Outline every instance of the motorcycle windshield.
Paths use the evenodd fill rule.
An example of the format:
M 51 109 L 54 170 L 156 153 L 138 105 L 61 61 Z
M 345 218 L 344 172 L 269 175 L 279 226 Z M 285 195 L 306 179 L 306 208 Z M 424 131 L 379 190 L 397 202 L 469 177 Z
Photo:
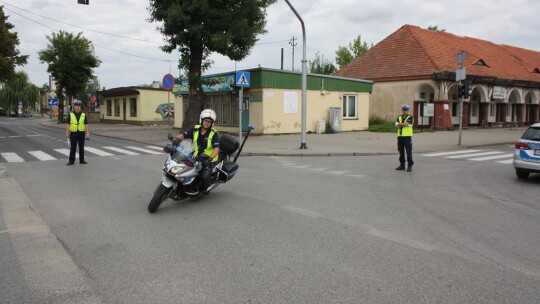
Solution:
M 192 158 L 192 156 L 194 149 L 192 144 L 188 142 L 182 142 L 178 147 L 177 146 L 173 155 L 173 159 L 178 162 L 183 162 L 187 160 L 193 163 L 195 162 Z

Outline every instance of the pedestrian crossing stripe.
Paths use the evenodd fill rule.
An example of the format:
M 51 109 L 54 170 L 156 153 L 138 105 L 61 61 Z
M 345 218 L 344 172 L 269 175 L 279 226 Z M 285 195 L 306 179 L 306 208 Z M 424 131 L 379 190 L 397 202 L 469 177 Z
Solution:
M 504 164 L 511 164 L 513 161 L 513 154 L 500 151 L 491 151 L 472 149 L 465 150 L 461 150 L 444 152 L 439 152 L 420 154 L 422 156 L 433 157 L 438 156 L 443 157 L 447 159 L 463 159 L 473 161 L 488 161 L 492 160 L 497 163 Z M 504 158 L 510 158 L 505 160 L 499 160 Z
M 135 152 L 120 148 L 108 146 L 103 148 L 125 155 L 141 155 L 141 153 L 151 154 L 154 155 L 158 154 L 162 154 L 164 152 L 158 152 L 158 150 L 162 151 L 162 148 L 157 146 L 150 146 L 150 145 L 145 148 L 134 146 L 126 146 L 125 148 L 137 151 L 139 152 Z M 44 151 L 28 151 L 28 154 L 32 156 L 32 160 L 44 161 L 55 160 L 60 159 L 53 155 L 49 154 Z M 9 163 L 25 162 L 26 160 L 22 157 L 16 153 L 12 152 L 2 152 L 0 155 L 0 163 L 3 162 L 2 158 Z M 86 154 L 94 154 L 100 156 L 111 156 L 116 155 L 100 149 L 86 146 L 84 151 L 89 153 Z M 60 148 L 58 149 L 53 149 L 55 152 L 65 156 L 69 156 L 70 152 L 69 148 Z M 80 153 L 76 152 L 76 158 L 79 159 L 79 154 Z

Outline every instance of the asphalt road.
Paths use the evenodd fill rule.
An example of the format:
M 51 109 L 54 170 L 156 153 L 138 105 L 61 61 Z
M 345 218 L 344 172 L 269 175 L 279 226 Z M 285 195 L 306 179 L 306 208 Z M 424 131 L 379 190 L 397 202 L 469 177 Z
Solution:
M 540 202 L 540 174 L 525 180 L 517 180 L 510 164 L 417 155 L 413 173 L 395 172 L 396 156 L 336 157 L 244 157 L 239 160 L 240 171 L 231 182 L 221 186 L 203 199 L 177 202 L 166 201 L 155 214 L 148 214 L 146 207 L 159 181 L 163 155 L 142 155 L 90 156 L 88 166 L 65 166 L 65 159 L 0 164 L 0 250 L 2 274 L 0 292 L 9 303 L 363 303 L 540 303 Z M 489 148 L 509 154 L 511 147 L 502 146 Z

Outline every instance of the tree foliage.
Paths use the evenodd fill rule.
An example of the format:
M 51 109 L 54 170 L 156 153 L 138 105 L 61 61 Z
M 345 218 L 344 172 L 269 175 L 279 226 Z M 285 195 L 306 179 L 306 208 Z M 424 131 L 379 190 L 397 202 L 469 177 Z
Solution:
M 36 106 L 36 103 L 39 103 L 39 90 L 37 86 L 29 82 L 28 77 L 24 72 L 16 72 L 10 79 L 5 82 L 3 87 L 0 91 L 0 107 L 1 107 L 10 111 L 16 111 L 19 101 L 22 101 L 23 109 L 27 110 Z
M 437 31 L 445 32 L 447 30 L 443 29 L 439 29 L 438 25 L 431 25 L 426 29 L 430 30 Z
M 150 0 L 150 22 L 161 22 L 161 26 L 157 29 L 165 36 L 166 44 L 160 48 L 169 53 L 176 49 L 180 51 L 179 67 L 187 72 L 190 89 L 190 101 L 181 127 L 185 129 L 197 123 L 199 114 L 204 105 L 204 96 L 201 85 L 202 81 L 202 71 L 213 63 L 207 60 L 211 53 L 216 52 L 238 62 L 247 56 L 257 40 L 257 35 L 265 33 L 266 15 L 266 8 L 277 0 L 244 0 L 232 1 L 220 0 L 216 1 L 206 0 Z
M 309 61 L 309 69 L 310 73 L 322 74 L 326 75 L 330 75 L 336 72 L 336 68 L 334 64 L 333 63 L 318 52 L 316 52 L 314 61 Z
M 5 16 L 3 6 L 0 6 L 0 82 L 5 82 L 15 76 L 15 66 L 19 65 L 23 65 L 27 63 L 28 55 L 19 55 L 20 53 L 16 47 L 20 44 L 16 32 L 10 32 L 14 27 L 11 23 L 7 22 L 8 16 Z
M 336 62 L 340 69 L 347 65 L 352 61 L 366 52 L 374 45 L 372 43 L 370 47 L 365 40 L 363 43 L 361 40 L 361 35 L 358 35 L 356 39 L 349 43 L 348 47 L 339 46 L 336 52 Z
M 47 47 L 39 52 L 39 59 L 43 62 L 48 63 L 48 71 L 56 81 L 56 92 L 60 99 L 63 106 L 63 92 L 65 91 L 68 97 L 80 97 L 81 93 L 84 92 L 89 81 L 94 78 L 93 69 L 99 66 L 101 62 L 93 53 L 93 47 L 91 42 L 82 36 L 82 32 L 76 35 L 62 31 L 58 33 L 53 33 L 52 36 L 46 36 L 49 43 Z M 63 107 L 59 106 L 59 120 L 63 121 Z

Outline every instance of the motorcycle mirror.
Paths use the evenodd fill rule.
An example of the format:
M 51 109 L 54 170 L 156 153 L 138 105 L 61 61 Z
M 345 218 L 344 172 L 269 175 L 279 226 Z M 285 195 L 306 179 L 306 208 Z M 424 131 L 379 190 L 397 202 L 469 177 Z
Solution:
M 255 128 L 252 124 L 248 124 L 247 128 L 251 130 L 254 130 Z
M 174 137 L 173 136 L 170 132 L 167 134 L 167 138 L 170 140 L 173 140 Z

